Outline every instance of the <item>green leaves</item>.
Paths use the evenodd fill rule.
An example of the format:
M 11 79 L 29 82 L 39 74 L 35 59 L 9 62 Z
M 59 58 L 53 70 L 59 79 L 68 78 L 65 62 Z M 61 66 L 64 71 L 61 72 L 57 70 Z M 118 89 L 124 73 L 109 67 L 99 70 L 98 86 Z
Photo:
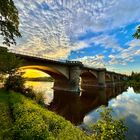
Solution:
M 11 45 L 9 44 L 16 44 L 15 37 L 21 37 L 21 35 L 19 31 L 19 22 L 18 11 L 14 4 L 13 0 L 0 0 L 0 35 L 4 36 L 3 37 L 4 42 L 3 43 L 9 46 Z
M 93 129 L 93 133 L 92 138 L 98 140 L 124 140 L 125 138 L 125 134 L 127 130 L 127 128 L 124 123 L 124 120 L 122 119 L 113 119 L 111 114 L 112 112 L 112 108 L 108 108 L 102 107 L 102 111 L 98 112 L 100 113 L 100 117 L 102 117 L 97 121 L 98 122 L 94 124 L 90 127 Z
M 31 139 L 38 140 L 90 140 L 90 138 L 83 133 L 85 132 L 83 132 L 74 126 L 63 118 L 59 116 L 52 112 L 48 111 L 48 110 L 43 108 L 34 102 L 35 101 L 30 100 L 24 96 L 17 93 L 10 93 L 9 96 L 9 104 L 11 108 L 14 122 L 13 121 L 13 126 L 10 132 L 12 133 L 14 138 L 16 139 L 25 140 L 33 140 Z
M 138 25 L 137 30 L 133 35 L 134 38 L 139 39 L 140 39 L 140 25 L 139 27 Z
M 0 49 L 0 73 L 6 74 L 10 74 L 15 72 L 21 65 L 23 61 L 24 60 L 22 60 L 14 55 L 14 54 L 7 52 L 6 48 L 5 50 Z

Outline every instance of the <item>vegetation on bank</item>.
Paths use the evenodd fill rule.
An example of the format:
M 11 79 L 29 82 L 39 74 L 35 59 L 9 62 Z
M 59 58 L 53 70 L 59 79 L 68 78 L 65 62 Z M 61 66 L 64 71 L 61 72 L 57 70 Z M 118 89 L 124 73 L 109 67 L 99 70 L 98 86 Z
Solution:
M 9 106 L 9 103 L 8 99 L 9 101 L 9 96 L 4 90 L 0 90 L 0 140 L 11 140 L 11 137 L 9 131 L 12 126 L 12 121 L 11 114 Z
M 54 79 L 51 77 L 38 77 L 34 78 L 25 78 L 26 81 L 36 81 L 39 82 L 37 81 L 48 82 L 54 82 Z
M 26 140 L 26 139 L 30 140 L 34 139 L 35 140 L 73 140 L 87 140 L 91 138 L 87 136 L 86 135 L 86 134 L 79 129 L 74 126 L 68 121 L 52 112 L 48 111 L 48 110 L 43 108 L 34 101 L 29 99 L 22 95 L 18 93 L 12 92 L 8 93 L 4 90 L 0 90 L 0 104 L 1 110 L 0 108 L 1 113 L 0 122 L 1 123 L 0 128 L 0 138 L 3 139 L 7 140 L 8 138 L 13 140 L 17 139 L 21 139 Z
M 102 107 L 101 111 L 97 110 L 98 111 L 100 115 L 100 119 L 95 123 L 90 125 L 91 129 L 92 131 L 93 129 L 93 135 L 92 133 L 91 138 L 95 139 L 96 140 L 123 140 L 125 139 L 125 135 L 128 129 L 124 124 L 124 119 L 114 119 L 111 114 L 113 110 L 111 109 L 113 108 L 107 108 L 107 109 L 103 107 Z
M 93 124 L 92 125 L 91 129 L 93 130 L 93 134 L 89 136 L 88 136 L 81 130 L 70 123 L 70 122 L 50 111 L 38 104 L 33 100 L 30 99 L 19 93 L 14 92 L 12 91 L 8 92 L 4 90 L 0 90 L 0 112 L 1 110 L 0 125 L 0 138 L 2 140 L 6 140 L 8 139 L 13 140 L 17 139 L 24 140 L 28 139 L 29 140 L 33 140 L 31 139 L 38 140 L 85 140 L 116 139 L 121 140 L 125 138 L 125 133 L 127 129 L 122 120 L 116 120 L 111 117 L 111 110 L 109 109 L 104 109 L 104 110 L 101 114 L 101 118 L 97 123 Z
M 128 79 L 127 84 L 128 82 L 128 85 L 132 86 L 136 86 L 140 85 L 140 73 L 138 73 L 132 72 Z

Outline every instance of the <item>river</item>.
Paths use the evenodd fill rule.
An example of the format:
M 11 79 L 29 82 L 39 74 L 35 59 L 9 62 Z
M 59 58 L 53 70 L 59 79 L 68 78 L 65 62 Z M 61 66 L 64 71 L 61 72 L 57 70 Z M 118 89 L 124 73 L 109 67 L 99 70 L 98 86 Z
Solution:
M 140 140 L 140 87 L 128 87 L 123 85 L 121 86 L 117 86 L 113 88 L 100 89 L 93 87 L 95 88 L 90 88 L 86 91 L 81 92 L 80 96 L 67 92 L 53 91 L 52 86 L 53 88 L 53 83 L 51 82 L 27 82 L 28 87 L 29 86 L 33 86 L 34 91 L 43 92 L 44 94 L 45 103 L 48 109 L 62 116 L 68 120 L 70 120 L 73 124 L 81 126 L 84 126 L 96 121 L 99 119 L 99 115 L 96 110 L 97 108 L 100 109 L 100 106 L 103 105 L 114 108 L 113 109 L 113 116 L 117 118 L 125 118 L 125 122 L 128 127 L 127 139 L 130 140 Z

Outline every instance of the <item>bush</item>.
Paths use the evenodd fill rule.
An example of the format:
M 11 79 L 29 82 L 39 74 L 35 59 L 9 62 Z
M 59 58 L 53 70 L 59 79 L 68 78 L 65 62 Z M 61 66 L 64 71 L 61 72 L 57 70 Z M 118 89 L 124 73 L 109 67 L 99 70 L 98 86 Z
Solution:
M 5 89 L 8 90 L 13 90 L 17 92 L 22 92 L 25 88 L 24 84 L 25 82 L 25 81 L 22 76 L 21 73 L 16 73 L 9 75 L 4 84 Z
M 117 120 L 113 119 L 111 113 L 112 113 L 112 109 L 111 108 L 107 108 L 107 109 L 104 107 L 102 107 L 102 111 L 100 112 L 98 113 L 100 113 L 100 117 L 102 117 L 96 122 L 98 123 L 92 124 L 91 128 L 93 129 L 93 133 L 92 138 L 98 140 L 121 140 L 125 139 L 125 134 L 127 130 L 127 128 L 124 123 L 124 120 L 122 119 Z
M 10 129 L 12 125 L 12 120 L 10 116 L 10 113 L 8 99 L 8 95 L 4 90 L 0 90 L 0 140 L 12 140 L 12 139 L 11 135 L 12 136 L 10 132 Z
M 44 97 L 42 92 L 39 92 L 35 93 L 35 98 L 36 102 L 42 105 L 44 105 Z
M 47 109 L 43 109 L 42 107 L 38 105 L 33 101 L 28 99 L 22 95 L 14 93 L 13 93 L 9 95 L 10 97 L 10 106 L 13 112 L 13 114 L 14 120 L 15 120 L 13 129 L 11 131 L 15 139 L 20 139 L 24 140 L 28 139 L 41 140 L 85 140 L 91 139 L 89 137 L 85 135 L 82 131 L 74 126 L 68 121 L 67 121 L 61 117 L 52 112 L 48 111 Z

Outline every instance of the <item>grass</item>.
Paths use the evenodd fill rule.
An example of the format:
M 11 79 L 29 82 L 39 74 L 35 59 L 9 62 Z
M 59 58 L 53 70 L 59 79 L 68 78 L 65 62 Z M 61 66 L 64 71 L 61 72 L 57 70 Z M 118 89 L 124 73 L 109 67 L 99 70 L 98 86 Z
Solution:
M 23 95 L 22 95 L 18 93 L 10 92 L 9 94 L 5 91 L 4 90 L 0 90 L 0 139 L 4 139 L 6 140 L 10 139 L 17 140 L 86 140 L 90 139 L 84 132 L 74 126 L 68 121 L 67 121 L 63 118 L 48 110 L 43 108 L 34 101 L 29 99 Z
M 11 134 L 9 133 L 10 129 L 12 126 L 12 120 L 10 114 L 9 101 L 9 97 L 8 93 L 3 90 L 0 90 L 0 140 L 10 140 L 11 138 Z

